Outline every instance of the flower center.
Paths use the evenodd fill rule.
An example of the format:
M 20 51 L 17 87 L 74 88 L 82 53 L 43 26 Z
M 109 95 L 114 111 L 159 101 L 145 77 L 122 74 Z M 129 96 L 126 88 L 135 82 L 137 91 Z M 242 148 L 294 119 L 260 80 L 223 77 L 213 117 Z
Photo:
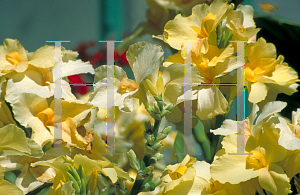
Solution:
M 37 117 L 45 124 L 43 125 L 54 125 L 54 111 L 50 108 L 46 108 L 46 109 L 38 113 L 36 116 Z
M 214 193 L 220 190 L 221 190 L 222 185 L 219 181 L 211 179 L 209 181 L 211 185 L 212 192 Z
M 119 91 L 122 93 L 124 93 L 134 91 L 139 88 L 139 86 L 135 81 L 124 77 L 121 81 L 118 87 Z
M 13 51 L 15 52 L 12 52 L 6 55 L 6 60 L 13 65 L 15 65 L 21 62 L 22 60 L 22 58 L 18 51 Z
M 260 152 L 256 151 L 252 151 L 250 152 L 254 154 L 252 155 L 248 155 L 246 161 L 246 168 L 252 169 L 251 168 L 255 169 L 259 169 L 267 166 L 267 163 L 265 158 Z
M 169 175 L 172 180 L 174 180 L 179 179 L 183 174 L 184 176 L 185 171 L 186 173 L 187 167 L 185 166 L 180 166 L 176 171 L 172 172 L 169 171 Z

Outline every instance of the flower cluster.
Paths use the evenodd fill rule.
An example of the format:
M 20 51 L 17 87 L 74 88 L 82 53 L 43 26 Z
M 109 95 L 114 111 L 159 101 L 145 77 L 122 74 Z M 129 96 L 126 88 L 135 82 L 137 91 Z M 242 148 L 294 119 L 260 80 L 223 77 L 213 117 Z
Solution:
M 241 195 L 268 194 L 281 195 L 300 192 L 300 109 L 292 113 L 292 120 L 282 117 L 279 112 L 288 104 L 275 99 L 278 93 L 291 95 L 297 91 L 298 73 L 284 61 L 283 56 L 277 56 L 275 46 L 262 38 L 256 39 L 257 31 L 253 18 L 253 7 L 245 5 L 234 6 L 226 0 L 205 1 L 199 0 L 147 0 L 149 6 L 147 26 L 155 26 L 151 34 L 176 52 L 164 60 L 164 51 L 160 45 L 144 42 L 138 42 L 130 45 L 126 53 L 126 57 L 134 76 L 129 78 L 121 66 L 112 64 L 102 65 L 94 69 L 90 62 L 77 59 L 79 53 L 62 48 L 46 45 L 30 53 L 16 40 L 6 38 L 0 48 L 0 187 L 3 192 L 9 191 L 13 194 L 87 195 L 110 194 L 130 195 L 189 194 L 216 194 Z M 228 117 L 238 96 L 237 89 L 241 80 L 244 84 L 242 92 L 249 94 L 248 99 L 252 111 L 246 119 L 237 121 L 233 120 Z M 87 73 L 94 75 L 93 89 L 88 97 L 78 98 L 72 93 L 68 78 Z M 240 55 L 239 40 L 244 44 L 244 64 L 238 65 Z M 198 147 L 202 149 L 202 160 L 197 159 L 197 155 L 193 156 Z M 130 36 L 120 49 L 133 40 L 136 36 Z M 245 78 L 238 78 L 241 69 Z M 187 133 L 187 129 L 193 129 L 188 135 L 181 136 Z M 58 86 L 62 96 L 57 97 Z M 193 108 L 187 109 L 187 103 Z M 175 153 L 177 164 L 173 159 Z M 192 124 L 184 124 L 189 120 Z M 189 86 L 188 77 L 192 82 Z

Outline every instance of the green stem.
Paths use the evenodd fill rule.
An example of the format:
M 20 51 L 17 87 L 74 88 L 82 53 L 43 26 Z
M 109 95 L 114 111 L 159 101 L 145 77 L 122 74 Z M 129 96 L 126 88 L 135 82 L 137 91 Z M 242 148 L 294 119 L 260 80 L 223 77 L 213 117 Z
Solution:
M 154 127 L 153 136 L 154 134 L 155 139 L 156 139 L 158 132 L 161 121 L 162 120 L 155 120 Z
M 132 188 L 127 194 L 130 195 L 134 195 L 138 194 L 141 190 L 141 188 L 143 185 L 145 179 L 137 175 L 135 182 Z M 144 155 L 143 160 L 142 160 L 139 172 L 141 171 L 142 172 L 149 166 L 149 162 L 150 158 L 148 155 Z M 153 131 L 152 135 L 153 134 L 155 138 L 156 139 L 158 132 L 161 121 L 162 120 L 155 120 Z M 153 144 L 156 142 L 155 140 Z M 146 144 L 147 146 L 147 143 Z
M 204 154 L 205 161 L 209 163 L 212 161 L 211 150 L 210 146 L 210 142 L 205 133 L 204 128 L 201 128 L 200 124 L 198 123 L 193 129 L 193 134 L 196 140 L 196 141 L 200 146 Z

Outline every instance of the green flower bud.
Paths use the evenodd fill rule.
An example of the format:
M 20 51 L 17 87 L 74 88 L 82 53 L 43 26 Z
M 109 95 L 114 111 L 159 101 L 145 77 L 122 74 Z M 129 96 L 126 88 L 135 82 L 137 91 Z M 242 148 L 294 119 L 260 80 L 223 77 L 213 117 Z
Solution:
M 160 141 L 156 143 L 152 146 L 154 148 L 152 149 L 159 150 L 163 147 L 164 143 L 163 145 L 162 141 Z
M 149 161 L 150 166 L 151 165 L 154 164 L 158 161 L 156 157 L 151 157 Z
M 157 158 L 157 162 L 158 161 L 162 159 L 164 155 L 160 153 L 157 153 L 153 156 Z
M 154 135 L 148 135 L 147 139 L 147 143 L 150 145 L 152 145 L 154 143 L 155 139 Z
M 137 159 L 135 154 L 133 150 L 131 148 L 130 151 L 127 152 L 127 157 L 128 155 L 129 162 L 132 168 L 136 170 L 137 171 L 141 170 L 140 169 L 140 163 L 138 159 Z
M 152 156 L 157 152 L 150 146 L 145 146 L 145 155 L 148 156 Z
M 149 114 L 153 117 L 153 118 L 157 120 L 161 120 L 161 115 L 159 113 L 155 113 L 153 112 Z
M 161 114 L 161 117 L 168 115 L 170 112 L 171 114 L 171 112 L 167 110 L 163 110 Z
M 153 108 L 150 106 L 147 108 L 145 109 L 149 112 L 147 113 L 152 113 L 153 112 Z
M 154 167 L 152 166 L 148 166 L 147 168 L 146 166 L 146 170 L 145 168 L 144 174 L 149 175 L 153 173 L 154 169 Z
M 162 131 L 162 133 L 167 134 L 169 134 L 172 129 L 172 127 L 170 126 L 165 127 Z
M 160 185 L 162 182 L 160 178 L 161 177 L 156 177 L 153 181 L 153 182 L 155 185 L 156 186 Z
M 173 104 L 169 104 L 165 106 L 164 109 L 170 111 L 172 111 L 174 109 L 174 105 Z
M 156 101 L 155 103 L 154 101 L 153 106 L 153 112 L 156 113 L 160 113 L 160 109 Z
M 154 95 L 155 100 L 158 101 L 163 101 L 162 96 L 158 93 Z
M 160 140 L 162 140 L 166 138 L 167 136 L 167 134 L 161 133 L 159 133 L 156 139 L 159 141 Z

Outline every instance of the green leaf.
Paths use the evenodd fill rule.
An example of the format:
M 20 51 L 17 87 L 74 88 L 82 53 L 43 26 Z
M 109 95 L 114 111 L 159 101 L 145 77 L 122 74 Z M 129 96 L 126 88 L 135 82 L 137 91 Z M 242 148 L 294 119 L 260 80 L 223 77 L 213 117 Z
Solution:
M 51 186 L 47 186 L 49 187 L 44 188 L 39 192 L 35 195 L 47 195 L 49 193 L 50 189 Z
M 174 142 L 174 145 L 173 145 L 177 160 L 179 163 L 182 162 L 182 161 L 186 155 L 187 151 L 184 151 L 184 148 L 186 148 L 186 144 L 185 146 L 183 135 L 179 132 L 178 132 Z
M 204 154 L 205 159 L 207 162 L 211 162 L 212 160 L 210 144 L 210 142 L 205 132 L 205 129 L 203 124 L 198 118 L 193 116 L 193 118 L 197 118 L 198 120 L 198 121 L 197 125 L 193 128 L 193 132 L 196 140 L 199 144 Z
M 12 172 L 5 172 L 4 179 L 5 179 L 14 184 L 15 184 L 15 182 L 17 178 L 17 176 Z

